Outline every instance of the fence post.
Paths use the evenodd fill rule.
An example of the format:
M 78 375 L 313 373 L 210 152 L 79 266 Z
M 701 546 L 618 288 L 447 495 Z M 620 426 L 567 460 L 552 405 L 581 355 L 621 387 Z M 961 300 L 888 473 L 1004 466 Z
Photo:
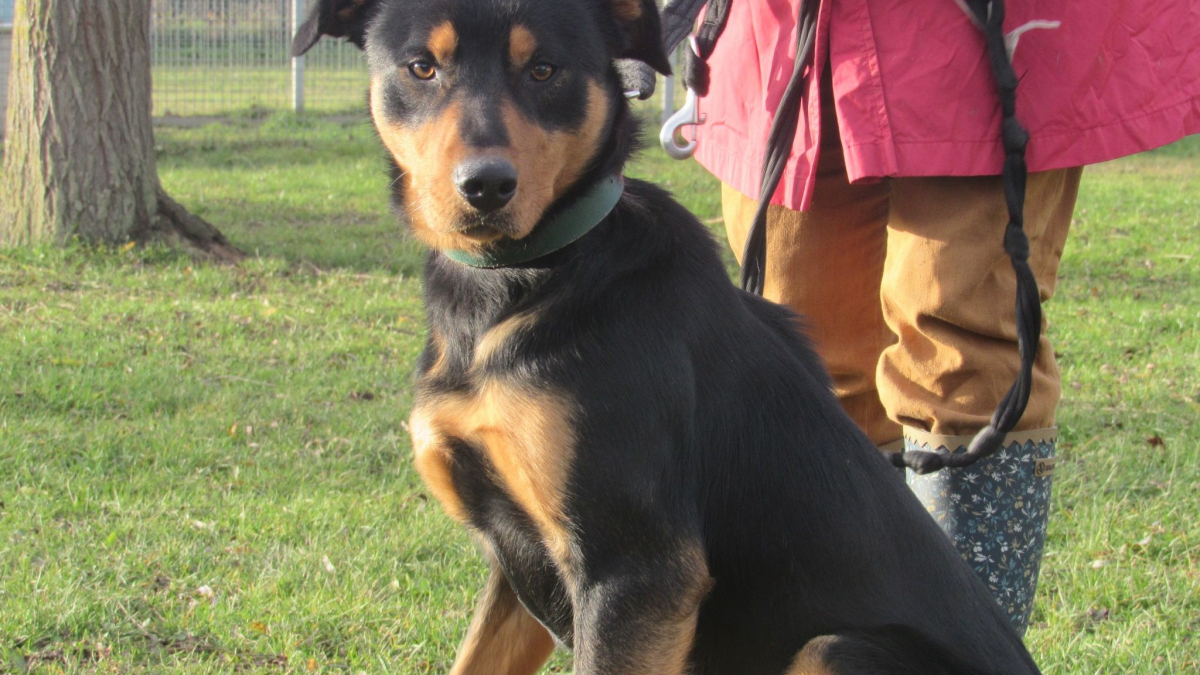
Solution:
M 297 113 L 303 113 L 305 104 L 305 60 L 302 56 L 292 58 L 291 82 L 292 108 Z M 292 0 L 292 11 L 291 34 L 293 37 L 303 22 L 305 17 L 305 0 Z

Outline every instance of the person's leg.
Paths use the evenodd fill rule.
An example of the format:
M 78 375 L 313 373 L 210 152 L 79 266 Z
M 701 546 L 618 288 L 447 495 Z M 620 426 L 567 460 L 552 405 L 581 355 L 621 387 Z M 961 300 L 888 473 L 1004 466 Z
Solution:
M 893 444 L 901 438 L 900 426 L 888 419 L 876 389 L 876 367 L 882 350 L 896 341 L 885 322 L 878 297 L 887 244 L 888 192 L 886 184 L 850 185 L 847 179 L 836 119 L 831 106 L 824 111 L 823 136 L 818 165 L 817 181 L 811 211 L 803 213 L 771 205 L 767 222 L 767 250 L 764 297 L 787 306 L 802 315 L 806 331 L 833 378 L 836 395 L 849 416 L 878 446 Z M 724 220 L 730 246 L 740 261 L 756 207 L 756 201 L 723 184 L 722 201 Z
M 1016 278 L 1002 243 L 1007 214 L 999 177 L 899 178 L 891 182 L 888 249 L 880 291 L 886 320 L 899 341 L 885 349 L 877 367 L 880 397 L 890 417 L 903 425 L 907 447 L 962 452 L 973 434 L 986 424 L 1020 368 L 1014 315 Z M 1020 632 L 1027 626 L 1044 542 L 1055 438 L 1055 411 L 1060 395 L 1059 373 L 1050 342 L 1043 333 L 1039 346 L 1030 401 L 1018 429 L 996 455 L 973 466 L 910 477 L 910 485 L 1010 614 Z M 1024 226 L 1032 244 L 1030 262 L 1044 302 L 1053 295 L 1058 267 L 1074 207 L 1081 171 L 1077 168 L 1029 175 Z
M 995 407 L 1013 381 L 1019 366 L 1014 308 L 1016 279 L 1002 242 L 1007 215 L 1000 177 L 893 178 L 891 181 L 887 253 L 880 295 L 887 323 L 900 339 L 883 353 L 878 372 L 880 391 L 890 415 L 902 424 L 938 435 L 972 434 L 987 424 Z M 1030 241 L 1030 262 L 1044 303 L 1053 295 L 1059 263 L 1073 211 L 1082 169 L 1078 168 L 1029 174 L 1024 225 Z M 1052 347 L 1043 331 L 1035 366 L 1033 391 L 1019 429 L 1051 428 L 1060 393 L 1059 374 Z

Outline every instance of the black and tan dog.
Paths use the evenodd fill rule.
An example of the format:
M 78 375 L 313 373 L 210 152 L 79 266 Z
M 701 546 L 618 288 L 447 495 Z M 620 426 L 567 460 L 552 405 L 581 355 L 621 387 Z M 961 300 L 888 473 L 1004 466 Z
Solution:
M 666 72 L 653 0 L 321 0 L 293 46 L 301 54 L 323 35 L 347 37 L 366 49 L 371 72 L 370 105 L 376 127 L 395 164 L 395 198 L 416 236 L 433 248 L 425 273 L 430 339 L 419 365 L 419 392 L 411 423 L 417 468 L 448 513 L 479 536 L 493 569 L 452 674 L 534 674 L 558 642 L 573 650 L 576 675 L 983 674 L 1025 674 L 1038 672 L 1008 620 L 890 466 L 839 409 L 818 359 L 798 334 L 793 314 L 732 287 L 704 228 L 661 189 L 619 177 L 637 133 L 611 62 L 632 57 Z

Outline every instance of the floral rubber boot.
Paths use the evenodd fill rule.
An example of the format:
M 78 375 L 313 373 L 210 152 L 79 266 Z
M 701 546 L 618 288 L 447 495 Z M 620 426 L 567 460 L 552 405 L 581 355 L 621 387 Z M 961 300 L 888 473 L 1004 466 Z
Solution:
M 1043 553 L 1049 509 L 1057 429 L 1052 428 L 1010 433 L 1003 446 L 992 456 L 966 467 L 943 470 L 922 476 L 907 471 L 907 484 L 954 543 L 960 554 L 973 568 L 1008 615 L 1019 634 L 1024 635 L 1029 623 Z M 960 453 L 965 451 L 971 436 L 939 436 L 905 427 L 905 449 Z

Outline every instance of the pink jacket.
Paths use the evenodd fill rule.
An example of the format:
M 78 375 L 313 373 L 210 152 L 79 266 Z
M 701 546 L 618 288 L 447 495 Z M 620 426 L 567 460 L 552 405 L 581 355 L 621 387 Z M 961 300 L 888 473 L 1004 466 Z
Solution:
M 1086 165 L 1136 153 L 1200 132 L 1200 3 L 1196 0 L 1012 0 L 1007 3 L 1006 31 L 1020 34 L 1013 58 L 1018 78 L 1018 118 L 1032 135 L 1026 158 L 1031 171 Z M 815 60 L 831 67 L 834 97 L 849 178 L 856 182 L 895 176 L 978 175 L 1000 173 L 1002 153 L 998 138 L 999 108 L 981 34 L 953 0 L 820 0 Z M 728 24 L 710 59 L 712 86 L 699 105 L 708 120 L 698 128 L 697 160 L 719 178 L 745 194 L 756 196 L 770 121 L 792 69 L 797 0 L 742 0 L 732 2 Z M 795 209 L 808 209 L 812 196 L 820 123 L 819 81 L 809 78 L 807 110 L 800 122 L 790 161 L 773 201 Z

